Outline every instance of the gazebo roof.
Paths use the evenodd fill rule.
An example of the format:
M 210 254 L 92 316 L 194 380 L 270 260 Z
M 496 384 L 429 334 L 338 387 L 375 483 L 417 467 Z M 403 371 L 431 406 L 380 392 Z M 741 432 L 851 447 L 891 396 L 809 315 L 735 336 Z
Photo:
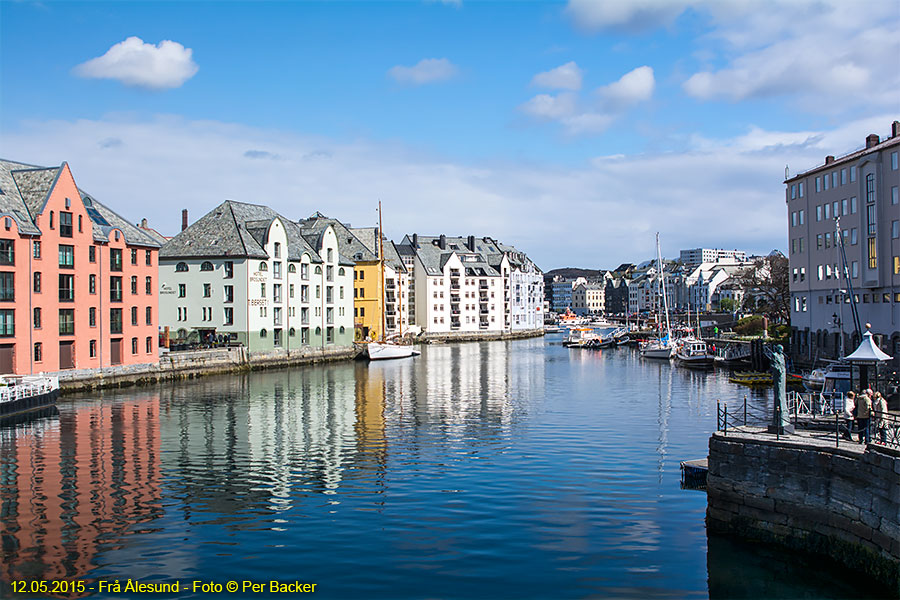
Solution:
M 892 360 L 892 357 L 881 350 L 874 342 L 871 332 L 867 330 L 863 336 L 863 340 L 855 351 L 846 357 L 846 360 L 852 363 L 870 363 L 887 361 Z

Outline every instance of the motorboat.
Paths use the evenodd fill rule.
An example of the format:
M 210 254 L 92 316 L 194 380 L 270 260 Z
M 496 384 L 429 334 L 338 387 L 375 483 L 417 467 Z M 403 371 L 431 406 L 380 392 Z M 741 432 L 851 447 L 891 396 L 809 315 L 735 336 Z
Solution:
M 543 328 L 544 333 L 547 334 L 561 333 L 564 330 L 560 326 L 556 325 L 545 325 Z
M 41 375 L 31 376 L 4 375 L 0 377 L 0 423 L 14 422 L 26 417 L 53 413 L 56 409 L 55 404 L 60 392 L 58 377 L 53 377 Z
M 680 341 L 675 353 L 676 362 L 684 366 L 693 367 L 712 367 L 714 364 L 714 356 L 708 352 L 707 343 L 697 338 L 691 337 L 680 340 Z
M 593 328 L 587 327 L 574 327 L 570 329 L 566 338 L 563 342 L 563 345 L 569 347 L 601 347 L 595 344 L 599 343 L 601 337 Z
M 672 341 L 667 338 L 660 339 L 643 342 L 640 347 L 640 352 L 642 357 L 668 360 L 675 356 L 676 346 Z

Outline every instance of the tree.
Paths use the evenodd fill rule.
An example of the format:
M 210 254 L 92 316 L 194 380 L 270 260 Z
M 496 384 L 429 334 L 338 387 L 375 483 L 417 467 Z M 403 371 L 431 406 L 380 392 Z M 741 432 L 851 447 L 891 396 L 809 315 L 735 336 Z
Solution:
M 725 312 L 733 312 L 735 307 L 735 302 L 733 298 L 722 298 L 720 301 L 720 311 Z
M 735 278 L 744 291 L 745 297 L 745 304 L 749 306 L 756 306 L 757 311 L 768 315 L 772 320 L 780 322 L 789 322 L 790 311 L 789 260 L 781 252 L 774 251 L 766 257 L 757 259 L 752 266 L 742 270 Z

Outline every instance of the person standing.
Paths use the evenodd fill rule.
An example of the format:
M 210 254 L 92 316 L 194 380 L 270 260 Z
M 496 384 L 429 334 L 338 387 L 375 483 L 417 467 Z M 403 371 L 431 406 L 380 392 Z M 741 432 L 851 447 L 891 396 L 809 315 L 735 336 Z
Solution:
M 886 442 L 887 432 L 887 423 L 883 417 L 887 410 L 887 405 L 886 400 L 880 392 L 875 392 L 872 408 L 872 425 L 877 439 L 884 443 Z
M 872 393 L 871 389 L 867 389 L 858 396 L 857 401 L 857 424 L 859 432 L 858 442 L 863 444 L 863 437 L 867 445 L 871 441 L 870 436 L 869 424 L 872 407 Z
M 845 423 L 842 429 L 843 438 L 852 441 L 852 434 L 856 413 L 856 394 L 852 391 L 848 391 L 844 401 L 843 414 Z

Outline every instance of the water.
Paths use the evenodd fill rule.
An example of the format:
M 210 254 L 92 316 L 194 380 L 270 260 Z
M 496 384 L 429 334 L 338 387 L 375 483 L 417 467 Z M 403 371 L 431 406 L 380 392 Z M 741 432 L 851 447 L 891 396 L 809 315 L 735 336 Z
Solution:
M 3 556 L 0 595 L 11 596 L 11 580 L 82 579 L 95 587 L 100 580 L 156 582 L 297 580 L 317 584 L 316 595 L 328 598 L 495 598 L 857 596 L 851 577 L 828 565 L 769 549 L 706 536 L 705 493 L 680 489 L 679 461 L 705 456 L 718 398 L 732 400 L 748 392 L 728 382 L 725 373 L 696 372 L 641 359 L 633 349 L 568 350 L 550 335 L 544 339 L 428 346 L 416 359 L 371 364 L 355 362 L 219 377 L 63 399 L 59 417 L 0 430 Z M 186 591 L 184 597 L 208 597 L 212 594 Z M 751 405 L 760 406 L 766 399 L 751 396 Z

